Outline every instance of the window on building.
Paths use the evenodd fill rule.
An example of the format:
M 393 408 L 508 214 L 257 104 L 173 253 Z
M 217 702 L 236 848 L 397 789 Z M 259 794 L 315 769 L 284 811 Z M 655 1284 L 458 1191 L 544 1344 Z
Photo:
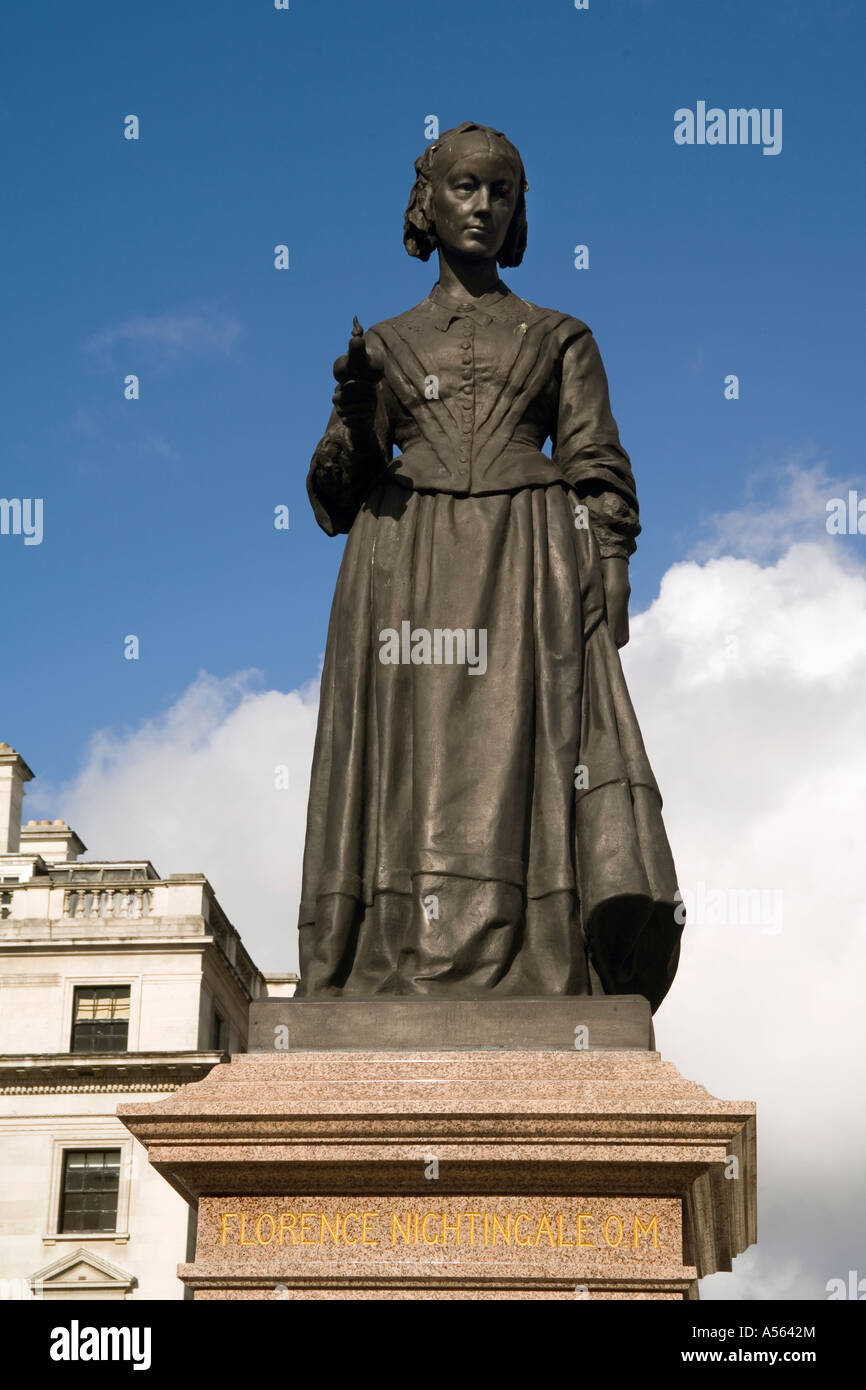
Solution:
M 64 1157 L 59 1228 L 60 1233 L 115 1231 L 116 1227 L 120 1171 L 121 1149 L 95 1149 L 91 1150 L 66 1150 Z
M 227 1020 L 215 1009 L 213 1018 L 211 1050 L 224 1051 L 228 1048 L 228 1029 Z
M 124 985 L 75 987 L 71 1051 L 77 1053 L 100 1053 L 122 1051 L 127 1049 L 130 1003 L 130 986 Z

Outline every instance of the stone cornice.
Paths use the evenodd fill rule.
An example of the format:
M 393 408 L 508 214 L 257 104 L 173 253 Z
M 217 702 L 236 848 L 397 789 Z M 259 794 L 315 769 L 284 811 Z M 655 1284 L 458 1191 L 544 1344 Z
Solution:
M 189 1052 L 114 1053 L 110 1054 L 0 1054 L 0 1094 L 11 1095 L 107 1092 L 129 1092 L 172 1091 L 188 1083 L 200 1081 L 225 1055 L 218 1052 Z

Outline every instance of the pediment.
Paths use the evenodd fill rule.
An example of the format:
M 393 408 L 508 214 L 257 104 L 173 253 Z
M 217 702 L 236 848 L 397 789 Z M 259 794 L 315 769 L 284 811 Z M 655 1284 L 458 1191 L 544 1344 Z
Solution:
M 96 1253 L 81 1246 L 66 1253 L 58 1260 L 33 1273 L 30 1278 L 31 1286 L 40 1285 L 43 1290 L 63 1291 L 84 1293 L 94 1289 L 126 1293 L 134 1287 L 136 1280 L 134 1276 L 112 1264 Z

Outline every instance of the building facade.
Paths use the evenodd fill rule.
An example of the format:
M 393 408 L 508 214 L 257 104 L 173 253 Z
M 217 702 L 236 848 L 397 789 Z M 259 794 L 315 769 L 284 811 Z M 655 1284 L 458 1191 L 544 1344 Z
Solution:
M 172 1299 L 184 1297 L 175 1266 L 193 1255 L 194 1223 L 186 1203 L 148 1163 L 144 1151 L 115 1116 L 121 1101 L 165 1096 L 187 1082 L 198 1080 L 227 1053 L 246 1050 L 249 1003 L 268 992 L 268 980 L 255 966 L 202 874 L 160 876 L 149 861 L 111 862 L 79 859 L 86 847 L 64 821 L 20 823 L 25 784 L 33 775 L 20 754 L 0 743 L 0 1294 L 7 1297 Z M 292 993 L 295 976 L 272 976 L 273 994 Z

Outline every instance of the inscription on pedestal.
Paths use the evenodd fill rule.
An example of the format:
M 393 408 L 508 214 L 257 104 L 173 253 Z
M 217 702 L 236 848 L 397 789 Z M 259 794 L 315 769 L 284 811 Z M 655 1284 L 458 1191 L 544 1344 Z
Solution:
M 639 1269 L 645 1274 L 681 1269 L 681 1202 L 672 1198 L 494 1196 L 377 1196 L 337 1197 L 202 1198 L 200 1205 L 196 1268 L 200 1273 L 281 1278 L 306 1277 L 318 1274 L 341 1277 L 459 1272 L 461 1276 L 489 1273 L 573 1278 Z

